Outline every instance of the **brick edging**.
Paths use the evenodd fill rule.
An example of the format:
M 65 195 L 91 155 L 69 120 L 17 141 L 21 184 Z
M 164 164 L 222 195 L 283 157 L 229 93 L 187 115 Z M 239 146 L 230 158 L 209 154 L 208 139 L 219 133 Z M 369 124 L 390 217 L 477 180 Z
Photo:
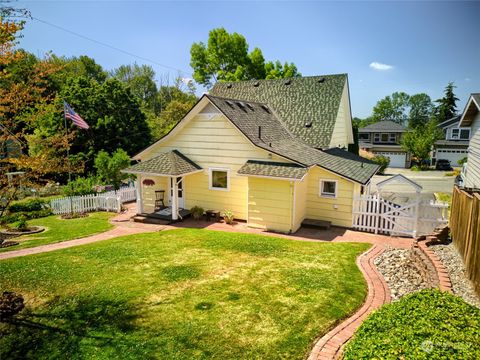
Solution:
M 367 282 L 368 288 L 368 293 L 364 303 L 360 309 L 347 319 L 338 325 L 318 340 L 313 347 L 307 360 L 328 359 L 336 359 L 340 357 L 344 346 L 348 340 L 352 337 L 355 331 L 370 313 L 384 304 L 390 302 L 390 292 L 386 283 L 374 264 L 374 259 L 378 256 L 385 250 L 383 246 L 375 245 L 358 257 L 356 262 Z
M 418 241 L 418 247 L 426 256 L 432 264 L 435 269 L 438 280 L 438 285 L 440 290 L 452 293 L 452 286 L 449 274 L 446 268 L 442 262 L 439 258 L 427 244 L 427 241 Z

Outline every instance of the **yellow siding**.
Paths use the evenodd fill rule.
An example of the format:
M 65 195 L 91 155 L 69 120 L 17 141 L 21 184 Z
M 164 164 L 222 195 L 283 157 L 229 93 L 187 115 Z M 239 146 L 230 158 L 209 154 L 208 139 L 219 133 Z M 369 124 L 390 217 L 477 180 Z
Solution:
M 352 123 L 349 100 L 348 87 L 346 83 L 343 90 L 341 102 L 339 107 L 336 119 L 335 124 L 330 143 L 330 147 L 348 147 L 348 143 L 353 143 Z
M 142 192 L 143 212 L 150 213 L 154 211 L 155 195 L 156 190 L 165 190 L 165 205 L 168 205 L 168 196 L 169 198 L 168 189 L 168 178 L 164 177 L 152 176 L 142 175 L 144 176 L 139 176 L 139 180 L 141 183 L 145 179 L 151 179 L 156 183 L 152 186 L 144 186 L 142 183 Z
M 259 160 L 267 160 L 283 162 L 287 161 L 273 154 L 269 157 L 269 153 L 252 145 L 242 133 L 221 114 L 204 114 L 200 113 L 168 139 L 157 144 L 152 149 L 142 156 L 142 160 L 146 160 L 159 154 L 176 149 L 203 168 L 202 172 L 186 176 L 184 182 L 184 189 L 185 207 L 188 209 L 196 205 L 205 209 L 230 210 L 234 212 L 235 218 L 247 221 L 247 215 L 248 177 L 237 176 L 238 169 L 248 160 L 254 159 Z M 209 167 L 224 168 L 230 170 L 230 191 L 209 190 Z
M 292 231 L 293 190 L 293 182 L 282 180 L 275 180 L 271 179 L 250 177 L 248 180 L 249 191 L 248 202 L 248 226 L 287 233 Z
M 352 207 L 354 192 L 359 192 L 359 186 L 355 186 L 354 183 L 318 167 L 315 167 L 310 170 L 308 175 L 307 196 L 307 218 L 329 221 L 334 225 L 346 227 L 351 227 L 352 223 Z M 320 180 L 337 180 L 337 198 L 326 198 L 320 196 Z
M 293 232 L 297 231 L 300 228 L 301 224 L 306 217 L 307 213 L 307 202 L 308 180 L 308 173 L 303 180 L 303 181 L 295 183 L 295 190 L 294 215 Z

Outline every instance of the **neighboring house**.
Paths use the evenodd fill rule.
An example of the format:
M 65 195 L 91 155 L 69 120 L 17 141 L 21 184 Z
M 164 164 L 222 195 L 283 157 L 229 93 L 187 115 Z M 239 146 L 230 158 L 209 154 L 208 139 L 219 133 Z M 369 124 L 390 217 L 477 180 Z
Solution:
M 392 121 L 381 121 L 359 129 L 359 148 L 373 153 L 378 155 L 382 155 L 390 159 L 389 167 L 400 168 L 406 168 L 410 167 L 410 154 L 403 150 L 401 146 L 401 138 L 406 131 L 405 127 Z
M 468 150 L 467 165 L 465 174 L 464 185 L 467 188 L 480 189 L 480 93 L 472 93 L 460 118 L 459 127 L 467 127 L 471 129 L 471 135 Z
M 466 157 L 468 153 L 469 140 L 471 135 L 471 131 L 470 127 L 460 127 L 460 115 L 443 122 L 438 125 L 444 134 L 444 138 L 435 142 L 432 154 L 432 164 L 436 164 L 436 160 L 443 159 L 449 160 L 452 166 L 459 166 L 458 161 Z
M 11 158 L 15 158 L 19 157 L 22 153 L 21 147 L 21 142 L 13 135 L 9 132 L 7 128 L 0 124 L 0 161 L 6 159 Z
M 204 95 L 182 120 L 165 137 L 133 157 L 140 162 L 123 171 L 137 175 L 138 199 L 138 212 L 146 216 L 164 218 L 175 220 L 195 205 L 207 210 L 232 210 L 236 219 L 247 221 L 248 226 L 282 232 L 295 232 L 305 219 L 323 220 L 339 226 L 351 227 L 353 198 L 366 191 L 371 178 L 378 171 L 378 166 L 338 148 L 319 150 L 335 146 L 345 147 L 353 141 L 347 79 L 346 75 L 299 78 L 216 84 L 210 94 Z M 156 191 L 165 191 L 165 204 L 172 208 L 158 211 L 155 207 Z

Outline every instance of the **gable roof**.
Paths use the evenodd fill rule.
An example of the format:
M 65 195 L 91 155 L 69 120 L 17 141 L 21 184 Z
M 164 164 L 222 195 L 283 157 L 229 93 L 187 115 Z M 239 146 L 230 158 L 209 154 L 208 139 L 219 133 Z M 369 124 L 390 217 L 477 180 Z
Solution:
M 196 172 L 202 170 L 202 168 L 177 150 L 173 150 L 159 155 L 148 160 L 143 161 L 123 170 L 124 173 L 143 174 L 166 176 L 179 176 Z
M 359 133 L 380 132 L 378 131 L 399 132 L 405 132 L 406 128 L 402 125 L 389 120 L 385 120 L 375 123 L 374 123 L 359 129 Z
M 438 124 L 438 127 L 442 129 L 443 129 L 456 124 L 458 127 L 460 121 L 461 115 L 456 115 L 458 116 L 455 116 Z
M 217 83 L 210 91 L 210 95 L 243 101 L 264 103 L 271 107 L 285 124 L 286 128 L 307 144 L 316 148 L 326 148 L 330 146 L 331 139 L 345 86 L 347 86 L 347 74 L 302 77 L 287 79 L 257 80 Z
M 472 123 L 474 119 L 476 114 L 480 111 L 480 93 L 472 93 L 461 116 L 460 122 L 460 126 L 463 127 L 470 126 Z
M 255 145 L 267 151 L 278 155 L 306 167 L 317 165 L 327 170 L 354 181 L 364 184 L 377 172 L 379 166 L 370 162 L 354 160 L 350 155 L 343 155 L 339 153 L 331 153 L 311 147 L 299 140 L 285 128 L 284 124 L 278 118 L 274 111 L 265 104 L 227 99 L 209 95 L 203 95 L 206 97 Z

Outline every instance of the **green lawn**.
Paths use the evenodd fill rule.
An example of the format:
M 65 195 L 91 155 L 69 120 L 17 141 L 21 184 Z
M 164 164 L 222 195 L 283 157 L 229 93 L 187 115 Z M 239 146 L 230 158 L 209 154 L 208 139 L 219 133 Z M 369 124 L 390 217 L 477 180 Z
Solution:
M 133 235 L 60 251 L 1 261 L 2 291 L 7 290 L 24 294 L 28 308 L 12 323 L 0 324 L 0 358 L 138 359 L 304 359 L 316 339 L 361 305 L 366 294 L 365 282 L 355 263 L 356 257 L 368 248 L 369 244 L 300 242 L 249 234 L 219 232 L 195 229 L 182 229 L 155 233 Z
M 65 220 L 61 219 L 59 215 L 55 215 L 47 217 L 29 220 L 28 224 L 32 226 L 44 226 L 46 230 L 40 233 L 13 238 L 12 241 L 17 241 L 21 244 L 4 248 L 0 248 L 0 252 L 10 251 L 52 243 L 75 239 L 106 231 L 114 227 L 108 220 L 116 214 L 101 211 L 96 213 L 91 213 L 88 217 L 82 218 Z

